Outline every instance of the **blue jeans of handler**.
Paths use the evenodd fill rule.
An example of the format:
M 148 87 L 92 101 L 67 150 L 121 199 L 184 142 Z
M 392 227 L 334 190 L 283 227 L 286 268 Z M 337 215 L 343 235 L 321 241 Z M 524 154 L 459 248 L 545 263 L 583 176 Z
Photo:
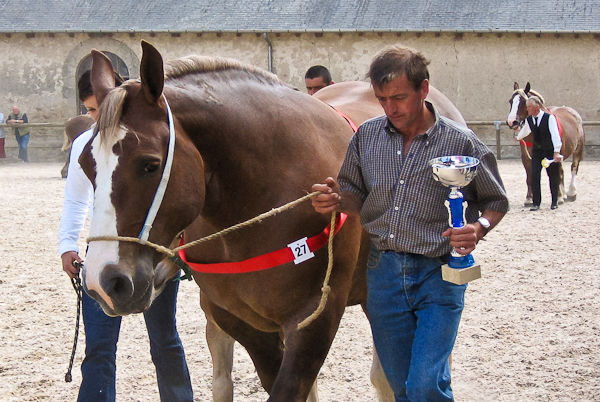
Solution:
M 25 134 L 27 135 L 20 136 L 16 134 L 15 136 L 18 144 L 18 159 L 19 159 L 25 162 L 29 162 L 28 160 L 28 156 L 27 147 L 29 142 L 30 136 L 30 134 Z
M 387 378 L 395 394 L 395 401 L 427 402 L 454 401 L 450 383 L 449 357 L 454 345 L 464 303 L 464 293 L 467 285 L 456 285 L 442 280 L 441 271 L 442 259 L 413 254 L 397 253 L 391 251 L 379 252 L 372 247 L 367 275 L 368 291 L 367 310 L 372 330 L 374 343 Z
M 169 281 L 162 293 L 156 298 L 151 307 L 144 315 L 150 341 L 150 351 L 156 370 L 160 399 L 164 402 L 179 401 L 192 402 L 193 398 L 191 383 L 183 348 L 176 327 L 176 303 L 179 281 Z M 86 354 L 81 367 L 83 379 L 79 391 L 78 402 L 114 402 L 116 397 L 115 385 L 116 371 L 116 351 L 121 321 L 121 317 L 110 317 L 105 314 L 98 303 L 84 292 L 82 304 L 83 318 L 86 336 Z

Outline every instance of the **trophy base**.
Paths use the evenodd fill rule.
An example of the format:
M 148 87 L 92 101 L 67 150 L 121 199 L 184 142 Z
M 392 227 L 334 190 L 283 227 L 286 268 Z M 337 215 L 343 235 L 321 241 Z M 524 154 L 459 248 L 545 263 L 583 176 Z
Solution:
M 481 278 L 481 272 L 480 265 L 475 265 L 470 267 L 464 268 L 452 268 L 447 263 L 441 266 L 442 272 L 442 280 L 459 285 L 462 285 L 471 281 Z

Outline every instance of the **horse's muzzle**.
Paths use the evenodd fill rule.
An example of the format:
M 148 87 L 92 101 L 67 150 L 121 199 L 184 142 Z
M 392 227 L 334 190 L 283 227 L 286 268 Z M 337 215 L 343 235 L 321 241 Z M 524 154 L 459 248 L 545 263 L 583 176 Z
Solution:
M 150 306 L 154 296 L 152 277 L 138 274 L 133 277 L 116 265 L 111 264 L 104 267 L 100 277 L 99 283 L 101 288 L 105 295 L 100 295 L 97 291 L 88 289 L 84 284 L 85 291 L 101 305 L 106 314 L 111 316 L 132 314 L 146 311 Z M 103 300 L 106 296 L 111 300 Z
M 522 128 L 523 124 L 523 122 L 515 121 L 512 122 L 512 125 L 509 121 L 506 122 L 508 127 L 513 130 L 520 129 Z

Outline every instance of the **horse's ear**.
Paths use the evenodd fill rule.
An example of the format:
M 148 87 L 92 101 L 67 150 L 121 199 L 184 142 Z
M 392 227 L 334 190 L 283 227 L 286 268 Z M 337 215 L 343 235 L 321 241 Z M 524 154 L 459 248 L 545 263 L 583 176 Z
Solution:
M 162 93 L 164 85 L 164 73 L 163 60 L 161 55 L 156 48 L 146 41 L 142 40 L 141 45 L 142 45 L 143 53 L 140 68 L 140 75 L 143 91 L 146 98 L 150 103 L 157 103 L 158 100 Z
M 519 89 L 519 86 L 517 82 L 515 80 L 514 85 L 514 89 L 515 91 Z
M 527 94 L 531 91 L 530 90 L 531 87 L 529 82 L 528 81 L 524 89 L 525 94 Z
M 108 93 L 115 88 L 115 80 L 114 71 L 110 59 L 100 51 L 95 49 L 91 50 L 93 62 L 91 72 L 91 81 L 93 92 L 96 98 L 97 104 L 100 105 Z

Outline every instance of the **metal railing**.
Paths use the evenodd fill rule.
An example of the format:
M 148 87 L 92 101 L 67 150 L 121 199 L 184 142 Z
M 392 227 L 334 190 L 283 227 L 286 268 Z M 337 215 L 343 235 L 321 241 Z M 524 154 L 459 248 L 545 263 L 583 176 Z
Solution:
M 503 125 L 508 127 L 507 123 L 503 121 L 468 121 L 466 122 L 469 127 L 478 126 L 494 126 L 496 131 L 496 158 L 500 161 L 502 158 L 502 144 L 500 132 L 501 130 L 501 126 Z M 584 121 L 582 126 L 600 126 L 600 121 Z

